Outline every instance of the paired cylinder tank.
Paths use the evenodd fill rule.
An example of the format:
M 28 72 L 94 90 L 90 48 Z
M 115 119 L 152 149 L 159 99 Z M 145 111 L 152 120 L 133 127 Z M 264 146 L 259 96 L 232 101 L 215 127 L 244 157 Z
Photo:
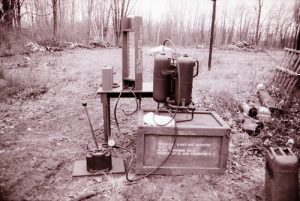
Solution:
M 191 103 L 192 99 L 191 95 L 192 95 L 193 78 L 198 75 L 199 67 L 199 62 L 191 58 L 186 55 L 180 56 L 177 60 L 171 59 L 164 53 L 161 53 L 154 58 L 154 66 L 153 89 L 153 98 L 156 102 L 163 103 L 167 102 L 167 98 L 173 99 L 174 103 L 181 106 L 187 106 Z

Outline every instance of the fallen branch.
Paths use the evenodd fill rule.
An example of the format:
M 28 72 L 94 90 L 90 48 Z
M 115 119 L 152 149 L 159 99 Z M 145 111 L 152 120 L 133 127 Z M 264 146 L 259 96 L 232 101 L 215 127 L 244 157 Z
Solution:
M 102 190 L 97 191 L 87 192 L 83 194 L 76 198 L 72 199 L 72 201 L 82 201 L 98 195 L 103 192 L 107 190 L 111 189 L 111 186 L 107 186 L 107 187 L 100 189 Z
M 271 112 L 274 112 L 276 110 L 280 110 L 282 109 L 280 105 L 276 102 L 274 98 L 272 98 L 266 90 L 259 90 L 259 95 L 263 106 L 264 106 L 270 109 Z
M 0 57 L 10 57 L 15 55 L 16 54 L 8 53 L 4 52 L 6 53 L 2 53 L 1 52 Z
M 85 45 L 81 44 L 78 44 L 78 47 L 83 48 L 90 49 L 94 49 L 90 46 Z
M 87 199 L 88 199 L 95 196 L 99 194 L 101 192 L 90 192 L 86 193 L 82 195 L 81 195 L 77 198 L 76 198 L 73 200 L 71 201 L 81 201 Z

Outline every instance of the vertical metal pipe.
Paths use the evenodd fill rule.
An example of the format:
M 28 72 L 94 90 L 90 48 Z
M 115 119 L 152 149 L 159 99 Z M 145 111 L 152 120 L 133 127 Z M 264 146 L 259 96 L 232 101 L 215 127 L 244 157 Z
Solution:
M 208 70 L 212 69 L 211 68 L 212 51 L 213 46 L 214 30 L 215 19 L 216 13 L 216 0 L 212 0 L 213 2 L 212 20 L 211 25 L 211 31 L 210 44 L 209 55 L 208 66 Z

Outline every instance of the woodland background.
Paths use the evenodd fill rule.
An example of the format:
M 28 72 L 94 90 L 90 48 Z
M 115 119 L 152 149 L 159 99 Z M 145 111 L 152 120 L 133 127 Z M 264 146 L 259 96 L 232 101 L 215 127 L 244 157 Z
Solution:
M 93 200 L 137 200 L 191 200 L 214 201 L 232 200 L 243 201 L 264 201 L 265 169 L 265 152 L 271 147 L 292 147 L 296 154 L 300 159 L 300 137 L 297 132 L 300 128 L 300 93 L 286 95 L 284 91 L 270 83 L 280 61 L 284 56 L 283 46 L 300 49 L 299 33 L 300 13 L 300 0 L 216 0 L 217 12 L 214 36 L 214 51 L 211 70 L 207 69 L 203 61 L 207 61 L 213 1 L 209 0 L 0 0 L 0 200 L 64 200 L 68 201 Z M 122 53 L 120 48 L 91 48 L 95 43 L 119 47 L 121 39 L 120 20 L 123 16 L 143 16 L 143 36 L 145 49 L 159 49 L 150 47 L 160 44 L 167 38 L 171 39 L 177 47 L 180 53 L 185 53 L 202 64 L 198 76 L 193 79 L 193 101 L 198 111 L 216 111 L 231 127 L 226 175 L 214 175 L 150 176 L 138 182 L 128 183 L 123 173 L 119 175 L 106 174 L 100 177 L 81 177 L 75 178 L 71 176 L 75 160 L 86 158 L 87 145 L 94 146 L 87 118 L 81 103 L 86 99 L 94 130 L 100 143 L 104 141 L 102 104 L 95 93 L 102 81 L 101 67 L 109 65 L 114 67 L 114 82 L 121 82 Z M 119 150 L 114 151 L 115 156 L 122 157 L 127 168 L 137 146 L 138 127 L 137 117 L 125 115 L 132 112 L 134 101 L 130 99 L 122 99 L 118 107 L 118 115 L 121 131 L 117 131 L 116 123 L 112 121 L 111 131 L 116 135 L 116 143 L 126 147 L 130 152 Z M 257 107 L 261 105 L 257 92 L 257 86 L 264 84 L 282 107 L 282 111 L 274 112 L 259 133 L 247 132 L 243 127 L 246 117 L 240 110 L 241 103 L 246 102 Z M 143 55 L 144 81 L 153 82 L 153 57 L 145 51 Z M 143 99 L 143 108 L 156 108 L 157 104 L 151 99 Z M 290 62 L 284 62 L 288 67 L 298 65 L 292 58 Z M 252 50 L 241 48 L 237 45 L 248 43 Z M 293 72 L 293 76 L 285 76 L 280 78 L 297 78 Z M 118 100 L 111 100 L 111 106 L 115 105 Z M 27 48 L 30 43 L 32 49 Z
M 62 41 L 88 43 L 92 41 L 105 41 L 119 47 L 121 32 L 120 19 L 125 16 L 132 15 L 142 15 L 144 28 L 144 45 L 157 45 L 166 38 L 170 38 L 177 45 L 184 46 L 209 45 L 212 5 L 212 0 L 189 1 L 171 0 L 160 1 L 126 0 L 87 0 L 83 1 L 77 0 L 0 0 L 0 43 L 9 46 L 18 41 L 30 40 L 42 44 Z M 299 0 L 278 1 L 266 0 L 240 1 L 232 0 L 217 0 L 217 16 L 215 32 L 215 45 L 220 46 L 232 44 L 238 41 L 242 41 L 268 48 L 275 48 L 292 47 L 296 49 L 300 46 L 296 39 L 299 38 L 299 29 L 300 17 Z M 148 10 L 149 2 L 157 5 Z

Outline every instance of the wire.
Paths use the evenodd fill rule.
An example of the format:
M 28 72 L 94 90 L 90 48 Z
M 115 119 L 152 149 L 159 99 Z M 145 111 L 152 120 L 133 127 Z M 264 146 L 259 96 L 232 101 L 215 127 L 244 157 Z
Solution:
M 178 110 L 177 111 L 177 107 L 176 110 L 173 116 L 172 115 L 171 111 L 170 110 L 166 110 L 170 115 L 171 113 L 171 117 L 172 117 L 168 122 L 163 124 L 159 124 L 155 119 L 155 114 L 159 113 L 160 109 L 158 107 L 158 109 L 154 111 L 153 118 L 153 123 L 154 121 L 155 125 L 160 126 L 165 126 L 172 122 L 174 120 L 175 120 L 176 115 Z
M 118 146 L 114 146 L 114 148 L 119 148 L 127 151 L 131 153 L 131 159 L 129 163 L 128 167 L 126 171 L 126 179 L 130 182 L 138 181 L 147 177 L 152 174 L 156 171 L 160 169 L 168 160 L 172 154 L 175 146 L 176 146 L 178 128 L 177 130 L 177 123 L 181 122 L 190 121 L 193 119 L 189 119 L 178 121 L 176 121 L 175 118 L 178 112 L 180 103 L 181 93 L 180 95 L 181 85 L 179 84 L 178 94 L 177 99 L 177 106 L 175 112 L 170 121 L 165 124 L 158 124 L 155 120 L 155 113 L 158 113 L 160 110 L 159 106 L 157 109 L 154 113 L 153 118 L 154 123 L 159 126 L 164 126 L 168 124 L 172 121 L 174 120 L 174 132 L 175 130 L 174 138 L 171 149 L 166 157 L 157 167 L 140 177 L 136 178 L 129 178 L 129 174 L 132 167 L 133 162 L 134 158 L 134 152 L 126 148 Z M 117 106 L 121 96 L 123 92 L 123 88 L 118 97 L 118 99 L 115 105 L 114 112 L 114 116 L 118 130 L 121 133 L 119 125 L 116 114 Z M 137 111 L 138 107 L 137 97 L 130 87 L 130 90 L 134 96 L 136 100 L 137 106 L 136 110 L 132 113 L 128 114 L 123 110 L 124 114 L 128 115 L 132 115 L 133 114 Z M 166 39 L 163 43 L 164 47 L 166 42 L 170 42 L 174 50 L 176 56 L 176 52 L 175 47 L 173 43 L 170 39 Z M 180 67 L 178 65 L 177 68 L 178 82 L 180 83 L 181 79 L 180 71 Z M 172 112 L 172 109 L 168 110 L 169 114 L 173 113 Z
M 126 179 L 131 182 L 138 181 L 147 177 L 152 174 L 163 166 L 170 157 L 172 155 L 174 147 L 175 147 L 177 139 L 177 134 L 178 130 L 177 127 L 177 123 L 182 121 L 176 121 L 175 118 L 178 112 L 180 101 L 180 92 L 181 88 L 180 84 L 179 85 L 179 87 L 177 101 L 177 106 L 175 112 L 170 121 L 165 124 L 159 125 L 155 120 L 155 113 L 159 112 L 159 108 L 156 110 L 153 116 L 153 122 L 159 126 L 164 126 L 168 124 L 172 121 L 174 120 L 174 127 L 175 133 L 174 138 L 171 149 L 168 154 L 166 158 L 154 169 L 150 171 L 144 175 L 140 177 L 131 179 L 130 177 L 129 179 L 129 173 L 132 165 L 133 159 L 133 153 L 131 160 L 129 164 L 128 169 L 126 172 Z M 180 67 L 178 66 L 177 65 L 178 82 L 180 83 L 181 79 L 180 72 Z M 174 50 L 176 54 L 176 51 L 173 42 L 169 39 L 168 39 L 164 41 L 163 46 L 168 41 L 171 43 L 174 49 Z M 172 112 L 170 110 L 166 110 L 170 113 Z M 184 121 L 186 121 L 185 119 Z
M 176 57 L 176 52 L 177 54 L 175 47 L 175 46 L 171 39 L 166 39 L 163 43 L 163 52 L 164 50 L 164 49 L 166 42 L 169 42 L 174 50 L 174 53 Z
M 126 171 L 126 178 L 129 182 L 133 182 L 141 180 L 149 176 L 155 172 L 163 166 L 170 157 L 173 152 L 173 150 L 176 144 L 177 136 L 177 125 L 175 120 L 175 133 L 173 143 L 171 149 L 168 154 L 166 158 L 154 169 L 150 171 L 142 176 L 137 178 L 129 178 L 129 173 L 131 169 L 133 161 L 134 155 L 133 153 L 130 162 Z M 119 148 L 130 151 L 128 149 L 121 147 Z
M 130 113 L 127 113 L 123 108 L 122 111 L 125 115 L 130 116 L 137 112 L 138 110 L 138 106 L 139 108 L 138 103 L 138 99 L 135 93 L 132 89 L 133 88 L 129 88 L 131 93 L 132 93 L 135 98 L 136 103 L 136 107 L 134 111 Z
M 120 92 L 115 105 L 114 108 L 114 118 L 118 131 L 120 135 L 122 134 L 121 131 L 119 123 L 117 117 L 117 107 L 122 95 L 124 91 L 124 89 L 129 89 L 131 93 L 132 93 L 135 98 L 136 102 L 136 109 L 134 111 L 130 113 L 126 113 L 125 110 L 122 109 L 122 111 L 125 115 L 129 116 L 132 115 L 138 111 L 138 101 L 137 101 L 138 99 L 136 95 L 132 89 L 133 88 L 129 87 L 127 86 L 128 85 L 124 86 L 122 90 Z
M 114 111 L 114 119 L 119 133 L 121 134 L 121 132 L 119 124 L 117 117 L 117 106 L 120 99 L 122 95 L 124 88 L 120 91 L 120 92 L 116 102 L 115 104 Z

